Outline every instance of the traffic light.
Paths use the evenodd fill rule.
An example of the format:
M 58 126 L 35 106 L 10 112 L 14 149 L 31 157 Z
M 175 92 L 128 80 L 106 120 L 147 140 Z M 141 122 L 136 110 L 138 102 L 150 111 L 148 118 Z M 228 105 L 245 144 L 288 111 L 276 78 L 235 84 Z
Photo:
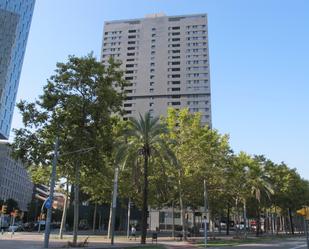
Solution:
M 301 216 L 305 216 L 306 214 L 306 209 L 304 208 L 297 210 L 297 214 Z
M 309 207 L 304 207 L 301 209 L 297 210 L 297 214 L 302 216 L 307 220 L 309 220 Z

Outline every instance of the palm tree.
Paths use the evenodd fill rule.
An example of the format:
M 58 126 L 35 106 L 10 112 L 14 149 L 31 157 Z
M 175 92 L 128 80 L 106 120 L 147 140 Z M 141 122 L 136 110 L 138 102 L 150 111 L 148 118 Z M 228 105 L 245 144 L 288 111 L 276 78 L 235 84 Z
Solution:
M 260 216 L 261 209 L 260 211 L 262 197 L 267 197 L 265 198 L 270 199 L 274 192 L 272 185 L 268 176 L 266 172 L 265 171 L 263 163 L 264 163 L 264 158 L 260 156 L 255 156 L 252 161 L 252 164 L 250 165 L 249 166 L 247 174 L 247 180 L 248 188 L 254 197 L 257 202 L 257 228 L 256 235 L 259 236 L 260 230 Z
M 163 125 L 159 123 L 159 117 L 152 118 L 148 111 L 143 117 L 140 113 L 139 118 L 140 119 L 132 118 L 129 121 L 128 128 L 125 132 L 127 152 L 127 157 L 131 157 L 133 153 L 137 157 L 142 156 L 143 160 L 143 178 L 142 201 L 142 209 L 141 232 L 141 244 L 146 244 L 147 228 L 147 222 L 148 200 L 148 175 L 149 161 L 151 156 L 156 155 L 162 155 L 162 150 L 167 149 L 161 135 L 166 132 L 166 131 Z

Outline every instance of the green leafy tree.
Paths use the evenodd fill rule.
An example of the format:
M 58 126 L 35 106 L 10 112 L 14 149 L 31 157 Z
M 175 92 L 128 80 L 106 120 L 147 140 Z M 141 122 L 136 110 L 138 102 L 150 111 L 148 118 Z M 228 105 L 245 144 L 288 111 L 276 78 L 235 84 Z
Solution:
M 28 165 L 42 167 L 50 166 L 54 141 L 59 137 L 60 145 L 59 150 L 60 154 L 58 171 L 60 177 L 69 177 L 74 185 L 74 229 L 73 245 L 77 242 L 79 194 L 80 185 L 87 182 L 86 178 L 109 167 L 104 159 L 110 156 L 112 149 L 112 133 L 113 125 L 117 119 L 112 118 L 112 113 L 120 112 L 123 96 L 121 91 L 116 91 L 114 87 L 122 89 L 125 85 L 122 72 L 119 68 L 119 64 L 111 60 L 108 67 L 104 66 L 91 55 L 82 57 L 69 56 L 67 63 L 58 63 L 56 68 L 55 75 L 51 76 L 44 88 L 43 93 L 36 102 L 32 103 L 21 101 L 18 105 L 23 118 L 24 128 L 15 131 L 15 137 L 13 145 L 15 156 L 21 158 Z
M 180 200 L 179 201 L 181 207 L 183 230 L 183 235 L 185 239 L 186 222 L 184 218 L 184 213 L 187 208 L 191 208 L 194 212 L 199 207 L 204 206 L 203 181 L 206 180 L 208 192 L 210 197 L 215 195 L 222 190 L 222 178 L 224 171 L 224 167 L 231 153 L 228 141 L 228 136 L 222 136 L 217 131 L 201 125 L 201 118 L 199 113 L 190 114 L 188 109 L 183 109 L 179 111 L 169 108 L 167 117 L 165 121 L 169 132 L 167 136 L 170 143 L 170 147 L 175 156 L 174 165 L 175 182 Z

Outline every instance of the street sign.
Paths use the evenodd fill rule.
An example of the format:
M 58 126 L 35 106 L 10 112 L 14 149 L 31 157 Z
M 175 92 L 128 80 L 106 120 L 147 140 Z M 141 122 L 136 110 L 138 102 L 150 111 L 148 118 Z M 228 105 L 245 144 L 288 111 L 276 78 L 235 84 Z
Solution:
M 52 205 L 50 198 L 48 198 L 45 203 L 45 208 L 49 209 L 53 206 Z

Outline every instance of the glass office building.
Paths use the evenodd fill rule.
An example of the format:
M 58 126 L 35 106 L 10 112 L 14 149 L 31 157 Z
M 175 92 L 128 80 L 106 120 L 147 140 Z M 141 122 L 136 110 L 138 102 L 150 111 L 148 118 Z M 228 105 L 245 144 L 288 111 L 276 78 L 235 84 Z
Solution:
M 29 31 L 34 7 L 35 0 L 0 0 L 0 139 L 8 139 L 10 131 L 13 113 L 18 87 L 21 70 Z

